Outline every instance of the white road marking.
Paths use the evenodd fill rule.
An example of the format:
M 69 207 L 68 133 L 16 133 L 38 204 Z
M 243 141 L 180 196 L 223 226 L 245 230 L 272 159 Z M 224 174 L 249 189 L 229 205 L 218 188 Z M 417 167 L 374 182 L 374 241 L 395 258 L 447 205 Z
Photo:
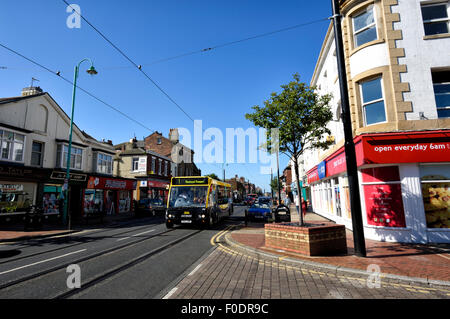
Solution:
M 117 241 L 120 241 L 128 239 L 133 237 L 140 236 L 140 235 L 155 231 L 155 229 L 153 229 L 140 233 L 130 236 L 118 239 Z
M 87 250 L 88 249 L 84 249 L 80 250 L 62 255 L 48 259 L 37 262 L 30 264 L 22 266 L 12 269 L 5 271 L 0 273 L 0 275 L 8 273 L 25 268 L 39 264 L 54 260 L 61 258 L 78 253 L 82 252 Z
M 187 276 L 190 276 L 194 274 L 202 265 L 203 264 L 200 264 L 194 268 Z
M 170 290 L 168 294 L 161 299 L 168 299 L 175 293 L 178 288 L 176 287 L 175 287 L 171 290 Z

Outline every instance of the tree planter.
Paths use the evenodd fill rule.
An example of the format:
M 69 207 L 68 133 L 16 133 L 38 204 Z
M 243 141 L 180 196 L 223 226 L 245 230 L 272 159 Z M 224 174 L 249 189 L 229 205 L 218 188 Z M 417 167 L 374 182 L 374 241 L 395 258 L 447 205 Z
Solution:
M 338 255 L 347 253 L 346 236 L 345 225 L 327 224 L 307 224 L 302 227 L 293 223 L 278 223 L 276 224 L 265 224 L 265 243 L 266 247 L 285 250 L 310 256 Z

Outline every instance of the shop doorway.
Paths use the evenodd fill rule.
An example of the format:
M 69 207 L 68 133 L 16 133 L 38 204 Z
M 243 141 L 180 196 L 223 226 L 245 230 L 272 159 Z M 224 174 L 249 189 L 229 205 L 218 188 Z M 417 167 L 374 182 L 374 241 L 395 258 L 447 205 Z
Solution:
M 106 196 L 106 214 L 108 215 L 112 215 L 116 214 L 116 209 L 117 209 L 116 205 L 117 199 L 117 192 L 115 191 L 107 191 Z

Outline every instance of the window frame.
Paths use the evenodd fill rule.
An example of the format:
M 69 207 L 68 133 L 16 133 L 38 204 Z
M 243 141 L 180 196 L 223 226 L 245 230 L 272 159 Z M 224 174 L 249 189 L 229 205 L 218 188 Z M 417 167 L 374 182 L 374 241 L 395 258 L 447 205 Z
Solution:
M 377 13 L 375 9 L 375 4 L 371 4 L 351 15 L 352 29 L 353 45 L 353 49 L 356 49 L 364 45 L 373 41 L 377 41 L 379 38 L 379 34 L 377 22 Z M 355 18 L 368 12 L 371 10 L 373 15 L 373 18 L 374 22 L 361 28 L 357 30 L 356 31 L 355 24 Z M 375 30 L 376 34 L 376 38 L 374 39 L 358 45 L 356 36 L 361 33 L 372 28 L 372 26 Z
M 19 163 L 24 163 L 25 155 L 26 136 L 27 135 L 16 132 L 17 131 L 1 128 L 0 129 L 0 161 L 5 161 Z M 3 158 L 3 142 L 10 143 L 10 146 L 8 152 L 8 156 L 7 158 Z M 21 160 L 16 160 L 16 145 L 18 144 L 22 145 L 22 153 Z M 13 136 L 11 140 L 8 139 L 3 137 L 5 133 L 5 132 L 13 134 Z M 22 141 L 16 139 L 16 135 L 22 136 L 23 137 Z
M 424 28 L 424 35 L 428 37 L 429 36 L 434 36 L 444 34 L 450 34 L 450 1 L 440 1 L 442 2 L 432 3 L 421 3 L 421 8 L 422 20 Z M 445 5 L 446 6 L 447 18 L 432 19 L 424 20 L 423 15 L 422 8 L 426 7 L 439 6 L 441 5 Z M 447 32 L 443 33 L 426 34 L 425 24 L 429 24 L 437 23 L 441 23 L 443 22 L 447 22 Z
M 437 117 L 442 119 L 446 118 L 450 118 L 450 116 L 448 117 L 440 117 L 439 114 L 439 110 L 450 110 L 450 104 L 445 106 L 438 106 L 437 103 L 436 99 L 436 95 L 450 95 L 450 89 L 448 92 L 442 93 L 436 93 L 435 88 L 436 85 L 449 85 L 450 87 L 450 79 L 447 80 L 447 82 L 436 82 L 432 79 L 434 98 L 435 96 L 436 109 L 437 113 Z M 432 71 L 432 77 L 433 79 L 433 74 L 439 73 L 443 72 L 442 73 L 446 72 L 450 75 L 450 71 L 448 70 L 434 70 L 436 71 Z
M 387 116 L 386 103 L 386 99 L 383 82 L 383 75 L 378 75 L 373 77 L 364 79 L 359 81 L 358 82 L 360 93 L 360 99 L 362 112 L 363 122 L 363 126 L 365 127 L 369 126 L 388 122 Z M 366 107 L 367 106 L 380 102 L 383 101 L 384 111 L 385 117 L 385 121 L 378 122 L 370 124 L 367 124 Z M 366 102 L 364 101 L 363 86 L 364 83 L 376 80 L 378 79 L 380 84 L 381 90 L 382 98 Z
M 137 172 L 139 167 L 139 157 L 132 157 L 132 162 L 131 160 L 132 166 L 131 170 L 134 172 Z
M 34 140 L 32 142 L 31 154 L 30 161 L 30 165 L 32 166 L 36 166 L 41 167 L 43 164 L 43 157 L 44 153 L 45 143 L 40 141 Z M 41 150 L 39 153 L 40 155 L 39 160 L 39 164 L 33 163 L 33 154 L 37 153 L 39 152 L 34 151 L 33 148 L 34 144 L 40 144 L 41 146 Z
M 109 154 L 101 152 L 97 152 L 96 165 L 96 172 L 99 173 L 108 175 L 112 175 L 113 171 L 113 156 Z M 103 171 L 102 167 L 104 167 L 106 171 Z M 108 163 L 110 163 L 109 167 L 108 168 Z M 109 161 L 108 157 L 109 158 L 111 159 Z
M 83 157 L 84 149 L 80 147 L 77 147 L 72 144 L 71 149 L 71 157 L 73 156 L 74 160 L 71 159 L 71 166 L 73 163 L 74 167 L 70 167 L 70 169 L 82 171 L 83 169 L 84 162 Z M 67 155 L 68 153 L 68 144 L 64 143 L 58 143 L 57 146 L 57 162 L 58 167 L 62 168 L 67 169 L 67 158 L 65 161 L 64 157 L 65 151 L 65 147 L 67 147 Z M 77 163 L 76 158 L 78 157 L 82 158 L 81 159 L 80 164 L 80 168 L 74 166 Z M 76 151 L 82 151 L 79 155 Z

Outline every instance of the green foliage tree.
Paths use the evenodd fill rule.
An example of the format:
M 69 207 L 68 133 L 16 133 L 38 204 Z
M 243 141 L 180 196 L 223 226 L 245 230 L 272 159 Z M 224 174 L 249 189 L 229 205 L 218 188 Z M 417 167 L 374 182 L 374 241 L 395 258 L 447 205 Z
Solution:
M 205 176 L 213 178 L 213 179 L 220 180 L 220 178 L 214 173 L 210 173 L 212 174 L 205 175 Z
M 294 164 L 297 185 L 297 189 L 300 190 L 299 165 L 299 158 L 306 149 L 326 149 L 334 142 L 325 140 L 324 136 L 332 133 L 326 126 L 333 116 L 330 107 L 331 95 L 328 94 L 320 96 L 316 91 L 316 87 L 311 87 L 300 81 L 300 77 L 297 73 L 293 75 L 294 80 L 285 85 L 280 86 L 283 90 L 279 93 L 272 93 L 270 98 L 264 102 L 264 108 L 257 105 L 251 108 L 255 111 L 245 115 L 246 119 L 250 120 L 255 126 L 267 129 L 267 144 L 262 146 L 268 151 L 277 150 L 291 158 Z M 301 193 L 299 190 L 300 214 L 300 225 L 304 226 L 302 206 L 301 203 Z M 276 130 L 279 134 L 270 134 Z
M 275 192 L 279 191 L 278 190 L 278 184 L 279 182 L 277 177 L 276 176 L 272 178 L 270 183 L 271 189 L 272 190 Z

